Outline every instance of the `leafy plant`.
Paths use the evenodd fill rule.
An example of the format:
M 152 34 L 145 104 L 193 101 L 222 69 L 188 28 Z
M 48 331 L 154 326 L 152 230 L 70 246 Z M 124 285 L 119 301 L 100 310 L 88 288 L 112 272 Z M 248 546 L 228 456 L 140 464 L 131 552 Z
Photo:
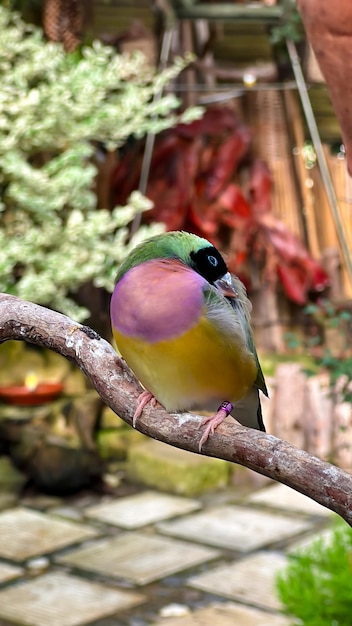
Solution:
M 305 308 L 305 313 L 311 316 L 324 328 L 340 328 L 344 335 L 349 336 L 349 331 L 346 323 L 352 322 L 352 313 L 345 309 L 339 308 L 332 302 L 326 298 L 321 298 L 317 304 L 311 304 Z
M 278 594 L 288 613 L 296 618 L 295 624 L 302 626 L 350 626 L 352 611 L 352 529 L 340 519 L 334 529 L 330 538 L 320 538 L 308 547 L 300 550 L 289 556 L 289 563 L 285 571 L 280 573 L 277 580 Z
M 352 343 L 351 339 L 352 321 L 352 312 L 344 308 L 339 307 L 326 298 L 322 298 L 317 303 L 308 305 L 304 309 L 304 313 L 316 326 L 317 332 L 305 341 L 295 333 L 291 332 L 286 334 L 286 343 L 290 350 L 303 352 L 307 350 L 315 350 L 315 360 L 316 366 L 304 369 L 308 376 L 316 373 L 317 367 L 326 370 L 329 374 L 329 383 L 331 392 L 334 396 L 339 396 L 339 400 L 345 402 L 352 402 Z M 332 340 L 328 335 L 333 332 Z
M 304 30 L 301 18 L 296 5 L 296 0 L 282 0 L 283 10 L 283 16 L 280 24 L 271 28 L 270 37 L 272 44 L 276 45 L 283 44 L 288 39 L 297 42 L 301 41 L 304 36 Z
M 352 357 L 345 358 L 343 359 L 332 356 L 330 352 L 327 352 L 320 361 L 321 366 L 330 372 L 330 387 L 336 395 L 337 392 L 342 401 L 352 403 Z
M 179 101 L 172 95 L 154 98 L 187 64 L 187 60 L 178 59 L 172 67 L 156 74 L 146 63 L 143 55 L 117 55 L 113 49 L 96 42 L 90 47 L 84 47 L 78 55 L 66 55 L 61 45 L 46 42 L 40 29 L 24 23 L 18 15 L 0 6 L 0 290 L 53 307 L 79 319 L 84 319 L 89 312 L 74 303 L 74 294 L 79 286 L 89 281 L 111 291 L 116 268 L 134 241 L 128 243 L 128 224 L 137 212 L 151 208 L 151 203 L 137 193 L 133 194 L 126 207 L 97 211 L 94 185 L 97 169 L 93 162 L 96 146 L 102 144 L 109 150 L 115 150 L 131 136 L 140 137 L 151 131 L 157 133 L 182 119 L 186 121 L 200 115 L 200 109 L 188 110 L 181 116 L 176 113 Z M 137 239 L 161 231 L 162 225 L 143 227 Z

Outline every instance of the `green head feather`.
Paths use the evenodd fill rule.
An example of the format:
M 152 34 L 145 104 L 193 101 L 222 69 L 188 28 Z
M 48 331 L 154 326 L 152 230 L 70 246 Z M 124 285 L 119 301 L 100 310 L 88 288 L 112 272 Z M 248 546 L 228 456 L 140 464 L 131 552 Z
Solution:
M 182 231 L 171 231 L 173 232 L 163 233 L 146 240 L 134 248 L 119 268 L 116 279 L 117 283 L 125 273 L 134 267 L 152 259 L 163 258 L 167 259 L 172 258 L 179 259 L 188 265 L 191 265 L 191 252 L 196 252 L 203 248 L 210 247 L 213 245 L 207 240 L 192 234 Z

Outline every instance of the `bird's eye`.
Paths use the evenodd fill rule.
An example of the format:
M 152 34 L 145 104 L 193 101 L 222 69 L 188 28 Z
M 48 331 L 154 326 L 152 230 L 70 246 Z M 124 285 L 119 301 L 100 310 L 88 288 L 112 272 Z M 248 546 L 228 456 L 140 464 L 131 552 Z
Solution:
M 228 270 L 224 261 L 224 260 L 218 250 L 212 246 L 207 246 L 196 251 L 192 251 L 190 254 L 191 262 L 191 266 L 210 283 L 213 284 L 217 280 L 226 274 Z
M 217 267 L 218 265 L 218 260 L 215 256 L 209 255 L 208 258 L 209 263 L 214 267 Z

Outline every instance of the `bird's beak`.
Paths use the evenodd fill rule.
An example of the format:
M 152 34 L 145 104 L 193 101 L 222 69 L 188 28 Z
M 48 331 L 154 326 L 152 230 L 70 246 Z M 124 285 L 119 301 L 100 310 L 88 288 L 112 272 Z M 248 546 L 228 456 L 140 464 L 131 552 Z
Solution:
M 226 297 L 231 298 L 237 298 L 239 295 L 233 284 L 232 278 L 230 272 L 228 272 L 223 276 L 214 282 L 215 287 Z

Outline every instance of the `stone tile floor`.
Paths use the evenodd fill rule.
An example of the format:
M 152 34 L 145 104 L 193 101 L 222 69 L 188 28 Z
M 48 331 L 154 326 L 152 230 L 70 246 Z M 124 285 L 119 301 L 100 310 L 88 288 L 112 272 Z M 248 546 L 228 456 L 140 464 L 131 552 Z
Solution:
M 332 517 L 327 510 L 288 488 L 274 484 L 244 497 L 237 496 L 234 489 L 202 498 L 187 498 L 136 488 L 135 493 L 110 496 L 86 493 L 63 500 L 42 496 L 23 499 L 19 504 L 0 511 L 0 626 L 194 626 L 289 626 L 290 620 L 280 613 L 280 605 L 274 590 L 275 575 L 286 563 L 287 553 L 293 545 L 302 545 L 329 526 Z

